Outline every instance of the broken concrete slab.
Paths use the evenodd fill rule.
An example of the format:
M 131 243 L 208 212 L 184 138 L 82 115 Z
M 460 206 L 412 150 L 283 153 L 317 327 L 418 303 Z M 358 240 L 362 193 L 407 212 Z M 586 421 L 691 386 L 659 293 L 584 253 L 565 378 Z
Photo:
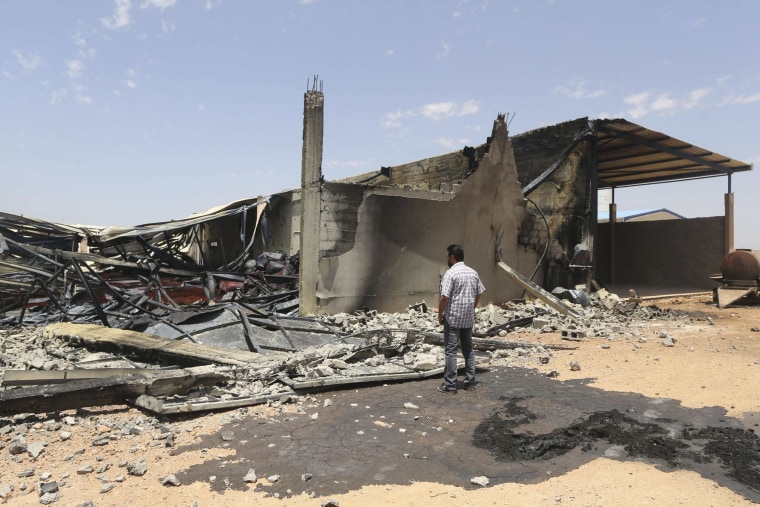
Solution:
M 69 342 L 106 350 L 122 351 L 126 349 L 138 356 L 148 357 L 153 359 L 184 366 L 188 366 L 213 363 L 240 366 L 250 365 L 261 360 L 261 355 L 240 350 L 232 350 L 165 339 L 148 334 L 125 330 L 109 328 L 91 324 L 58 323 L 49 325 L 44 328 L 44 333 L 50 337 L 58 337 Z
M 0 391 L 0 412 L 7 413 L 30 412 L 42 412 L 111 404 L 122 404 L 143 394 L 160 395 L 169 395 L 186 392 L 194 386 L 219 383 L 230 379 L 228 375 L 219 372 L 214 368 L 205 367 L 188 370 L 157 370 L 150 374 L 119 375 L 101 379 L 91 379 L 77 380 L 62 384 L 21 388 Z

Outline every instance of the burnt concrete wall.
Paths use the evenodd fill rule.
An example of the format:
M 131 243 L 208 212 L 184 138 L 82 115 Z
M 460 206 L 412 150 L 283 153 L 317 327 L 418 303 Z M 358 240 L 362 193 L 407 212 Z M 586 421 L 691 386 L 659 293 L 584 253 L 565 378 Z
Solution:
M 231 262 L 241 255 L 244 250 L 245 246 L 241 236 L 241 228 L 243 224 L 243 214 L 235 214 L 199 224 L 197 230 L 199 240 L 202 246 L 202 250 L 197 248 L 197 244 L 193 243 L 188 254 L 198 263 L 205 266 L 210 270 L 218 269 L 224 265 Z M 245 238 L 250 240 L 250 235 L 254 233 L 254 228 L 256 224 L 256 207 L 251 207 L 247 210 Z
M 407 186 L 419 189 L 436 190 L 449 188 L 454 184 L 458 184 L 466 178 L 476 169 L 479 162 L 488 150 L 488 143 L 475 148 L 466 147 L 462 150 L 401 165 L 390 167 L 390 183 L 401 186 Z
M 259 237 L 253 247 L 253 258 L 265 251 L 273 252 L 282 251 L 291 256 L 298 252 L 300 243 L 300 191 L 273 194 L 269 199 L 269 205 L 265 214 L 265 222 L 260 223 Z
M 339 183 L 325 182 L 322 188 L 321 212 L 320 256 L 329 256 L 340 255 L 347 252 L 353 248 L 358 224 L 358 212 L 364 197 L 366 187 Z
M 520 296 L 522 290 L 497 267 L 496 248 L 500 241 L 503 260 L 521 272 L 531 271 L 536 262 L 538 254 L 517 244 L 518 227 L 522 220 L 525 209 L 506 127 L 502 122 L 495 130 L 489 152 L 480 162 L 476 170 L 452 193 L 430 192 L 390 187 L 354 187 L 363 193 L 361 204 L 357 209 L 357 223 L 353 247 L 341 255 L 323 255 L 320 261 L 318 291 L 319 311 L 329 313 L 348 312 L 365 306 L 382 311 L 401 311 L 409 305 L 423 301 L 435 308 L 438 300 L 440 278 L 446 269 L 446 247 L 452 243 L 461 243 L 465 250 L 465 263 L 478 270 L 487 289 L 481 302 L 504 302 Z M 331 244 L 327 233 L 333 226 L 324 224 L 321 245 Z M 323 212 L 322 219 L 328 221 L 328 215 Z M 331 189 L 337 196 L 337 186 Z
M 563 151 L 570 145 L 578 133 L 588 126 L 588 118 L 581 118 L 575 120 L 523 133 L 512 137 L 512 141 L 515 159 L 518 170 L 518 179 L 523 187 L 532 181 L 558 160 Z
M 573 148 L 550 175 L 528 195 L 528 211 L 520 227 L 519 244 L 541 253 L 546 252 L 541 268 L 534 279 L 548 290 L 560 286 L 569 288 L 586 282 L 584 271 L 568 267 L 573 263 L 576 245 L 586 245 L 593 248 L 592 217 L 589 210 L 593 210 L 591 190 L 592 166 L 591 145 L 590 141 L 582 141 Z M 587 127 L 588 120 L 584 118 L 532 131 L 513 138 L 514 149 L 519 181 L 523 187 L 531 182 L 560 160 L 566 148 L 572 144 L 577 135 Z
M 666 286 L 681 285 L 691 288 L 713 289 L 717 284 L 708 277 L 720 273 L 720 264 L 724 254 L 724 216 L 715 217 L 673 220 L 616 223 L 615 234 L 616 238 L 615 283 L 645 284 L 655 286 Z M 604 283 L 609 277 L 609 222 L 597 225 L 597 270 L 596 277 Z

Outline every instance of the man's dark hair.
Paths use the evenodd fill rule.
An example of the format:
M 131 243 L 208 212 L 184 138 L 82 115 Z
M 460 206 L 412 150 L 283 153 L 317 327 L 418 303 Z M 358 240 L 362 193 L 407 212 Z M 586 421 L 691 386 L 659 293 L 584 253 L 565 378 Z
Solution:
M 457 244 L 452 244 L 447 247 L 448 254 L 454 256 L 457 262 L 464 262 L 464 252 L 462 246 Z

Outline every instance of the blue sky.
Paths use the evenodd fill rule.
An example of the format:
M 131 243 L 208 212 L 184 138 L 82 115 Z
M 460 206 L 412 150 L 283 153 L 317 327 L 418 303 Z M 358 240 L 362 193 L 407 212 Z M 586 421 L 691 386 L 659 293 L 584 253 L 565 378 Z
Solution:
M 484 142 L 498 112 L 514 114 L 509 131 L 515 134 L 577 118 L 622 118 L 745 162 L 760 163 L 760 48 L 757 31 L 760 1 L 642 1 L 638 2 L 475 0 L 364 1 L 332 0 L 235 1 L 231 0 L 0 0 L 0 157 L 3 179 L 0 210 L 63 223 L 130 225 L 180 218 L 236 199 L 265 195 L 300 186 L 303 97 L 309 79 L 318 74 L 325 94 L 324 175 L 329 180 L 461 149 Z M 722 215 L 726 178 L 617 190 L 618 209 L 668 208 L 687 217 Z M 760 184 L 759 169 L 733 177 L 736 206 L 736 247 L 760 249 L 760 220 L 754 204 Z

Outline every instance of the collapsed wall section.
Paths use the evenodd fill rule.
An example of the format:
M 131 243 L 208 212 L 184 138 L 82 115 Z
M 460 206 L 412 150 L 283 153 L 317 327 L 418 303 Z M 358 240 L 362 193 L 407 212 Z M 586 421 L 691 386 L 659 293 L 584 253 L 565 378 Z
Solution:
M 488 150 L 488 143 L 475 148 L 466 146 L 463 150 L 383 169 L 383 173 L 388 177 L 390 184 L 418 189 L 435 190 L 451 190 L 453 185 L 458 184 L 475 171 L 479 162 Z
M 365 307 L 383 311 L 402 311 L 409 305 L 424 301 L 433 308 L 438 303 L 440 278 L 446 269 L 446 247 L 453 243 L 463 244 L 465 252 L 465 263 L 478 270 L 487 289 L 482 301 L 504 302 L 520 296 L 522 289 L 506 277 L 497 265 L 497 247 L 501 247 L 503 260 L 520 271 L 530 271 L 537 260 L 536 252 L 517 245 L 518 228 L 525 210 L 507 129 L 502 117 L 495 127 L 489 150 L 478 163 L 476 169 L 451 192 L 432 192 L 385 186 L 366 186 L 347 184 L 326 184 L 321 214 L 319 277 L 317 292 L 319 312 L 331 313 L 348 312 Z M 352 204 L 357 202 L 355 235 L 352 246 L 348 229 Z M 347 205 L 337 215 L 330 205 L 339 201 Z

